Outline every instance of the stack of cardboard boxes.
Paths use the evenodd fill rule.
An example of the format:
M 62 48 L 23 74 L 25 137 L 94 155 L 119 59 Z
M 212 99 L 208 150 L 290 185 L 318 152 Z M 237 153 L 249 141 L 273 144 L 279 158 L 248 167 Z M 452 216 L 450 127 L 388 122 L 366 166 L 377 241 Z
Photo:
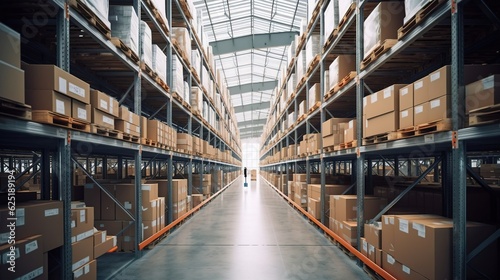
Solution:
M 14 216 L 7 206 L 0 207 L 0 217 L 2 221 L 6 221 L 5 225 L 0 231 L 0 254 L 3 260 L 0 265 L 0 278 L 5 279 L 28 278 L 49 279 L 48 252 L 63 245 L 63 203 L 60 201 L 31 201 L 29 202 L 17 203 Z M 15 272 L 9 270 L 12 265 L 9 260 L 14 260 Z M 15 250 L 10 249 L 14 244 L 15 239 Z M 12 218 L 16 218 L 16 221 L 8 221 Z
M 210 195 L 212 192 L 212 174 L 192 174 L 192 179 L 193 193 L 199 193 L 205 195 Z
M 399 106 L 400 102 L 399 98 L 400 94 L 400 89 L 407 85 L 396 84 L 374 93 L 363 98 L 363 103 L 364 107 L 363 111 L 364 115 L 363 137 L 368 137 L 398 130 L 400 126 L 398 116 L 400 112 Z
M 332 118 L 322 123 L 322 134 L 323 148 L 341 144 L 344 143 L 344 133 L 346 125 L 350 120 L 345 118 Z
M 307 192 L 308 196 L 308 211 L 311 215 L 317 219 L 320 219 L 321 215 L 321 184 L 309 184 Z M 331 195 L 341 195 L 350 186 L 344 185 L 330 185 L 326 184 L 325 187 L 325 199 L 326 197 L 325 205 L 325 213 L 329 213 L 330 199 Z M 325 224 L 328 225 L 328 221 L 325 221 Z
M 193 138 L 190 134 L 184 133 L 177 133 L 177 149 L 181 149 L 185 151 L 184 152 L 188 153 L 192 153 L 193 151 Z
M 329 65 L 328 78 L 328 86 L 329 84 L 328 90 L 332 89 L 338 85 L 341 81 L 353 71 L 356 71 L 356 57 L 353 55 L 340 55 Z
M 130 111 L 127 107 L 121 106 L 119 108 L 119 118 L 115 119 L 115 129 L 120 131 L 126 134 L 137 137 L 140 137 L 141 130 L 140 129 L 140 116 Z
M 1 23 L 0 24 L 0 39 L 3 43 L 0 47 L 0 98 L 23 104 L 25 103 L 25 74 L 21 67 L 21 63 L 20 34 Z
M 172 179 L 172 195 L 173 209 L 171 209 L 173 216 L 174 220 L 186 213 L 188 208 L 187 203 L 187 179 Z M 165 215 L 164 217 L 165 210 L 165 206 L 168 200 L 168 180 L 164 179 L 160 179 L 156 180 L 149 180 L 146 182 L 153 184 L 158 184 L 158 194 L 163 203 L 164 204 L 159 206 L 161 207 L 160 211 L 163 215 L 160 221 L 160 229 L 165 226 Z
M 23 64 L 22 66 L 25 71 L 26 103 L 32 106 L 33 110 L 47 110 L 85 122 L 91 123 L 90 104 L 90 88 L 89 84 L 53 65 L 33 65 Z
M 95 90 L 91 90 L 90 93 L 91 115 L 91 119 L 92 123 L 109 129 L 115 129 L 115 118 L 119 118 L 119 105 L 118 101 L 114 98 L 105 94 L 105 93 Z

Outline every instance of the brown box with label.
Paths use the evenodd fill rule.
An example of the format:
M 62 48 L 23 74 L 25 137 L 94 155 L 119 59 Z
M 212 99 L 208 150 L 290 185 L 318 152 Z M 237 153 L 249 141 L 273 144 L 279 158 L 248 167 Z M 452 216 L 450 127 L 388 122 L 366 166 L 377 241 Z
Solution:
M 357 132 L 356 127 L 357 123 L 356 120 L 352 120 L 350 121 L 349 121 L 344 132 L 344 141 L 347 142 L 351 142 L 357 139 L 357 135 L 356 134 Z
M 101 220 L 101 192 L 100 188 L 96 185 L 92 183 L 89 183 L 84 185 L 84 201 L 86 206 L 89 207 L 93 207 L 94 209 L 94 219 L 97 220 Z
M 467 85 L 465 90 L 466 92 L 466 113 L 468 113 L 472 110 L 495 105 L 500 103 L 500 75 L 492 75 Z
M 399 92 L 400 88 L 406 86 L 402 84 L 395 84 L 365 97 L 364 97 L 366 104 L 364 113 L 368 119 L 388 113 L 395 111 L 399 111 Z
M 92 107 L 98 109 L 103 112 L 107 113 L 115 117 L 119 117 L 119 105 L 118 101 L 114 98 L 100 91 L 91 89 L 90 92 L 90 103 Z
M 143 205 L 151 201 L 158 199 L 158 183 L 143 183 L 141 185 L 142 201 Z
M 382 252 L 382 268 L 388 272 L 392 275 L 397 279 L 408 280 L 429 280 L 426 278 L 422 275 L 408 267 L 404 265 L 396 259 L 391 255 L 385 252 Z
M 334 135 L 340 133 L 342 128 L 340 125 L 342 123 L 346 123 L 350 121 L 352 119 L 344 118 L 330 118 L 330 119 L 322 123 L 322 137 L 324 138 L 327 136 Z
M 115 118 L 114 116 L 107 113 L 101 111 L 95 108 L 91 108 L 91 122 L 94 124 L 105 127 L 111 129 L 115 129 Z
M 442 120 L 450 117 L 451 109 L 451 95 L 446 95 L 441 97 L 424 103 L 420 105 L 414 106 L 414 121 L 415 125 L 423 124 L 436 121 Z
M 156 219 L 151 221 L 146 221 L 146 220 L 142 222 L 142 240 L 144 240 L 150 237 L 157 232 L 157 223 Z
M 120 119 L 136 126 L 139 127 L 140 123 L 140 116 L 130 111 L 127 107 L 121 106 L 119 108 L 119 117 Z
M 130 135 L 140 137 L 140 133 L 141 131 L 139 126 L 131 123 L 130 122 L 119 119 L 115 119 L 115 129 L 123 132 Z
M 33 110 L 46 110 L 61 114 L 70 117 L 72 113 L 71 106 L 71 98 L 65 95 L 55 91 L 49 90 L 26 90 L 26 96 L 25 94 L 26 104 L 31 105 Z
M 86 104 L 90 103 L 90 85 L 65 71 L 54 65 L 47 65 L 23 64 L 22 66 L 25 71 L 25 84 L 27 90 L 43 90 L 56 91 Z
M 147 203 L 143 203 L 142 208 L 142 217 L 143 221 L 152 221 L 157 219 L 158 205 L 158 199 L 153 199 L 155 200 L 152 200 Z
M 97 279 L 97 261 L 93 260 L 77 269 L 73 271 L 73 276 L 75 280 L 93 280 Z
M 42 237 L 43 248 L 44 252 L 54 249 L 63 245 L 63 216 L 62 209 L 64 204 L 60 201 L 30 201 L 32 202 L 16 203 L 16 239 L 19 240 L 35 235 L 41 235 Z M 6 226 L 0 229 L 0 244 L 8 243 L 9 232 L 9 228 Z M 0 209 L 0 217 L 4 222 L 10 217 L 8 207 L 3 205 Z
M 357 195 L 335 195 L 333 197 L 335 209 L 334 208 L 335 215 L 335 219 L 340 222 L 345 221 L 352 221 L 357 219 Z M 368 220 L 374 217 L 384 208 L 387 203 L 387 199 L 383 198 L 368 196 L 364 196 L 364 219 Z
M 183 149 L 188 151 L 192 151 L 193 149 L 193 142 L 192 137 L 190 134 L 184 133 L 177 133 L 177 148 L 179 149 Z
M 5 62 L 0 60 L 0 97 L 14 101 L 20 103 L 25 103 L 25 75 L 24 71 L 15 66 L 9 64 Z M 5 45 L 4 43 L 0 45 Z
M 329 69 L 329 85 L 328 89 L 331 89 L 340 82 L 348 75 L 353 71 L 356 71 L 356 57 L 353 55 L 340 55 L 330 64 Z
M 125 209 L 133 216 L 135 216 L 135 184 L 115 184 L 115 190 L 116 198 Z M 116 207 L 116 220 L 131 221 L 131 217 L 120 207 Z
M 122 229 L 122 221 L 115 221 L 117 220 L 109 221 L 99 220 L 95 220 L 94 223 L 95 228 L 98 230 L 104 231 L 105 230 L 108 235 L 117 235 Z
M 396 131 L 399 127 L 399 119 L 397 113 L 399 111 L 393 111 L 388 113 L 374 117 L 365 121 L 364 129 L 363 133 L 363 137 L 369 137 L 375 135 Z
M 3 42 L 0 46 L 0 61 L 10 65 L 16 68 L 21 68 L 21 41 L 20 34 L 4 24 L 0 23 L 0 41 Z
M 357 222 L 351 221 L 342 221 L 341 233 L 341 237 L 353 246 L 357 246 Z
M 71 116 L 75 119 L 86 122 L 91 122 L 91 106 L 89 105 L 74 99 L 72 99 L 71 102 Z
M 413 108 L 414 104 L 414 85 L 415 84 L 411 83 L 399 89 L 399 109 L 400 111 L 405 110 L 411 108 Z
M 11 247 L 14 245 L 7 244 L 0 247 L 0 279 L 32 279 L 36 277 L 36 279 L 47 279 L 48 271 L 47 272 L 48 267 L 44 264 L 44 252 L 42 236 L 40 235 L 35 235 L 25 238 L 16 240 L 14 254 L 15 252 L 15 272 L 10 271 L 11 266 L 8 261 L 10 261 Z M 31 278 L 27 277 L 31 275 Z
M 382 247 L 382 224 L 381 222 L 377 222 L 374 224 L 365 224 L 364 227 L 364 231 L 365 237 L 368 243 L 372 245 L 376 248 L 381 249 Z
M 309 197 L 307 207 L 308 205 L 308 213 L 312 215 L 314 218 L 319 219 L 320 219 L 321 213 L 320 208 L 321 210 L 321 204 L 320 200 L 317 200 Z
M 413 98 L 414 98 L 413 102 L 414 106 L 420 105 L 421 104 L 429 100 L 429 82 L 430 84 L 429 76 L 426 76 L 421 79 L 418 80 L 413 83 Z
M 412 107 L 407 109 L 406 109 L 399 112 L 399 129 L 402 129 L 412 127 L 414 126 L 414 108 Z
M 93 237 L 90 237 L 77 242 L 76 242 L 72 244 L 72 269 L 73 271 L 88 263 L 94 259 L 93 241 Z
M 117 237 L 115 236 L 110 236 L 104 235 L 105 238 L 102 242 L 98 244 L 94 244 L 94 258 L 97 258 L 103 255 L 116 246 L 117 246 Z
M 72 228 L 71 233 L 71 237 L 72 243 L 85 239 L 94 235 L 94 207 L 84 207 L 71 210 L 71 221 L 72 219 L 71 226 Z

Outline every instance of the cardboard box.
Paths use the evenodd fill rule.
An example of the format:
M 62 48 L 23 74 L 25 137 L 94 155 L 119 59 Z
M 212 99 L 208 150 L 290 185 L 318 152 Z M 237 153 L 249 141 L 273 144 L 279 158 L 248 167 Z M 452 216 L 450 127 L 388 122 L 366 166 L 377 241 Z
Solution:
M 140 124 L 140 116 L 130 111 L 127 107 L 121 106 L 119 108 L 119 118 L 122 120 L 134 125 L 138 127 Z
M 56 91 L 86 104 L 90 104 L 90 88 L 89 84 L 66 72 L 54 65 L 47 65 L 23 64 L 22 66 L 25 71 L 25 84 L 27 90 L 43 90 Z
M 343 225 L 341 229 L 341 236 L 342 238 L 353 246 L 357 246 L 357 222 L 351 221 L 343 221 L 342 224 Z
M 106 231 L 107 235 L 117 235 L 122 229 L 123 228 L 122 221 L 115 221 L 117 220 L 110 221 L 94 220 L 94 225 L 97 230 Z
M 344 123 L 348 123 L 351 119 L 345 118 L 331 118 L 323 123 L 322 124 L 322 129 L 321 131 L 323 139 L 327 136 L 341 134 L 341 132 L 343 136 L 343 131 L 345 127 Z
M 319 219 L 320 219 L 321 215 L 321 201 L 309 197 L 308 200 L 307 207 L 309 215 L 310 213 L 314 218 Z
M 399 89 L 406 85 L 400 84 L 395 84 L 382 90 L 374 93 L 365 97 L 364 98 L 366 105 L 364 109 L 364 113 L 368 119 L 369 119 L 395 111 L 399 111 Z
M 101 220 L 101 192 L 100 188 L 96 185 L 92 183 L 89 183 L 84 185 L 84 201 L 86 206 L 89 207 L 93 207 L 94 209 L 94 219 L 97 220 Z
M 73 275 L 74 279 L 83 280 L 93 280 L 97 279 L 97 261 L 93 260 L 77 269 L 73 271 Z
M 382 251 L 382 265 L 383 269 L 387 271 L 397 279 L 412 280 L 428 280 L 424 276 L 415 271 L 412 270 L 408 267 L 402 264 L 394 258 L 394 257 L 387 253 Z
M 133 124 L 123 120 L 119 119 L 115 119 L 115 129 L 123 132 L 130 135 L 140 137 L 140 133 L 141 131 L 139 126 Z
M 0 41 L 3 42 L 0 46 L 0 61 L 4 62 L 4 63 L 16 68 L 21 68 L 21 43 L 20 34 L 4 24 L 0 23 Z
M 356 57 L 353 55 L 340 55 L 330 64 L 329 69 L 329 90 L 335 86 L 340 82 L 348 75 L 353 71 L 356 71 Z
M 116 246 L 117 246 L 117 237 L 115 236 L 106 236 L 105 240 L 101 243 L 94 246 L 94 258 L 97 258 L 103 255 Z
M 102 92 L 97 90 L 91 89 L 90 92 L 90 103 L 92 107 L 109 114 L 115 117 L 119 117 L 119 105 L 118 101 L 114 98 Z
M 447 95 L 441 97 L 434 100 L 429 101 L 417 106 L 415 106 L 414 111 L 414 121 L 415 125 L 423 124 L 436 121 L 442 120 L 450 117 L 451 109 L 451 96 Z
M 421 104 L 429 100 L 429 82 L 430 84 L 429 76 L 426 76 L 421 79 L 418 80 L 413 83 L 413 93 L 414 101 L 413 99 L 414 106 L 420 105 Z
M 101 244 L 105 242 L 107 238 L 107 234 L 106 230 L 101 231 L 97 230 L 96 230 L 93 235 L 94 241 L 94 247 Z M 94 223 L 94 221 L 93 220 L 92 223 L 92 227 Z M 93 228 L 94 230 L 94 227 Z
M 25 103 L 25 75 L 24 71 L 15 66 L 9 64 L 1 60 L 0 61 L 0 97 L 14 101 L 20 103 Z M 0 45 L 4 46 L 9 44 L 0 44 Z
M 367 256 L 372 262 L 376 263 L 376 257 L 377 259 L 376 253 L 375 246 L 367 242 Z
M 149 221 L 143 221 L 142 226 L 143 224 L 142 233 L 142 240 L 144 240 L 150 237 L 157 232 L 157 223 L 156 218 L 155 220 Z
M 94 236 L 94 207 L 84 207 L 82 208 L 72 209 L 71 212 L 72 213 L 71 218 L 72 219 L 71 226 L 72 228 L 71 233 L 71 237 L 72 243 Z
M 415 84 L 411 83 L 399 89 L 399 110 L 402 111 L 411 108 L 413 108 L 414 104 L 414 85 Z
M 412 107 L 399 112 L 399 129 L 402 129 L 412 127 L 414 126 L 414 108 Z
M 353 221 L 357 219 L 357 195 L 333 195 L 334 205 L 335 219 L 338 221 Z M 387 203 L 387 199 L 383 198 L 368 196 L 364 196 L 364 219 L 367 220 L 372 219 L 376 215 L 384 208 Z
M 16 229 L 15 236 L 17 241 L 35 235 L 41 235 L 44 252 L 54 249 L 63 245 L 63 212 L 62 214 L 63 205 L 62 201 L 30 201 L 32 202 L 16 203 Z M 0 244 L 7 243 L 10 235 L 10 230 L 6 227 L 0 228 Z M 10 217 L 8 207 L 3 205 L 0 209 L 0 219 L 6 222 L 8 217 Z
M 95 108 L 91 108 L 91 122 L 94 124 L 102 126 L 111 129 L 115 129 L 115 117 L 112 115 L 103 112 Z
M 344 134 L 344 138 L 345 142 L 351 142 L 355 140 L 357 140 L 357 132 L 356 127 L 357 123 L 356 120 L 353 120 L 349 121 L 348 125 L 345 130 Z
M 72 244 L 72 270 L 74 271 L 77 269 L 93 260 L 94 260 L 94 258 L 93 251 L 94 253 L 93 238 L 91 237 L 79 241 Z
M 157 211 L 158 203 L 158 199 L 155 199 L 150 201 L 147 203 L 143 203 L 142 208 L 142 217 L 143 221 L 152 221 L 157 219 L 157 215 L 158 209 Z
M 397 39 L 397 30 L 403 25 L 404 11 L 404 6 L 402 2 L 381 2 L 368 16 L 364 22 L 364 57 L 367 57 L 373 50 L 375 48 L 386 39 Z
M 493 75 L 467 85 L 465 89 L 466 93 L 466 113 L 468 113 L 472 110 L 494 105 L 500 103 L 500 75 Z
M 368 243 L 374 246 L 375 248 L 380 249 L 382 248 L 382 224 L 381 222 L 377 222 L 374 224 L 365 224 L 364 227 L 364 231 L 365 237 Z
M 396 131 L 399 127 L 399 119 L 396 112 L 393 111 L 380 116 L 374 117 L 365 121 L 365 124 L 363 133 L 363 137 L 368 137 L 379 134 Z
M 158 199 L 158 183 L 143 183 L 142 185 L 141 183 L 142 204 L 145 205 L 145 204 L 150 202 L 151 201 Z
M 13 245 L 7 244 L 0 247 L 0 259 L 2 260 L 0 263 L 0 279 L 31 279 L 39 277 L 35 279 L 47 279 L 48 272 L 48 268 L 44 263 L 44 252 L 43 243 L 41 235 L 36 235 L 21 239 L 16 239 L 14 254 L 15 272 L 7 270 L 12 266 L 7 261 L 11 261 L 11 246 Z
M 91 122 L 91 106 L 89 105 L 74 99 L 72 99 L 71 102 L 71 108 L 72 108 L 71 112 L 71 116 L 76 119 L 81 121 L 90 122 Z
M 135 184 L 115 184 L 115 190 L 116 198 L 125 209 L 133 216 L 135 216 Z M 116 220 L 131 221 L 131 217 L 120 207 L 116 207 Z
M 47 110 L 64 115 L 69 117 L 72 115 L 71 104 L 71 98 L 58 92 L 49 90 L 26 90 L 25 95 L 26 100 L 26 104 L 31 105 L 33 110 Z
M 350 186 L 346 185 L 325 185 L 325 197 L 326 195 L 328 202 L 331 195 L 340 195 Z M 308 186 L 308 190 L 307 192 L 309 197 L 310 197 L 317 200 L 321 200 L 321 185 L 319 184 L 309 184 Z
M 317 102 L 321 102 L 321 94 L 320 83 L 316 83 L 309 88 L 308 97 L 308 109 L 311 109 L 316 103 Z

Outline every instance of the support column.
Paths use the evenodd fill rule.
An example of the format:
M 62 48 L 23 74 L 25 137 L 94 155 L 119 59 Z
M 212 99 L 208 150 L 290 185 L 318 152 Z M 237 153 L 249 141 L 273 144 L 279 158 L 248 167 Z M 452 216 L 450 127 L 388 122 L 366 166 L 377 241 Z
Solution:
M 67 139 L 60 140 L 57 156 L 57 168 L 53 171 L 56 171 L 58 176 L 58 182 L 60 193 L 60 199 L 63 203 L 63 238 L 64 242 L 62 248 L 61 260 L 62 272 L 62 279 L 73 279 L 72 266 L 72 262 L 71 229 L 72 231 L 71 222 L 71 169 L 72 163 L 71 161 L 70 132 L 68 131 Z

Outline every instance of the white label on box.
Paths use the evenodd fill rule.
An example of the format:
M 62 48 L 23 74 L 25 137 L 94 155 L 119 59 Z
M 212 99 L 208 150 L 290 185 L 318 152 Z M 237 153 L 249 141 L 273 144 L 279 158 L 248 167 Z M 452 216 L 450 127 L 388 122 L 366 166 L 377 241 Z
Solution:
M 106 116 L 103 116 L 103 122 L 111 125 L 114 125 L 114 121 L 113 119 Z
M 414 89 L 417 90 L 423 87 L 423 81 L 417 81 L 419 82 L 415 82 L 414 85 Z
M 67 82 L 64 78 L 60 77 L 59 78 L 59 84 L 58 91 L 62 93 L 67 94 Z
M 62 114 L 66 114 L 65 109 L 65 105 L 64 101 L 63 101 L 56 99 L 56 112 Z
M 349 121 L 348 125 L 349 123 L 349 128 L 353 128 L 353 124 L 354 122 L 353 121 Z
M 108 111 L 108 102 L 106 100 L 100 99 L 100 102 L 99 107 L 107 111 Z
M 368 244 L 365 239 L 364 241 L 363 239 L 363 245 L 362 243 L 363 247 L 362 246 L 364 252 L 365 250 L 367 253 L 368 249 Z
M 80 220 L 82 223 L 86 222 L 86 212 L 87 211 L 83 210 L 78 211 L 80 212 Z
M 483 86 L 483 90 L 489 89 L 494 87 L 494 76 L 489 76 L 491 77 L 484 78 L 482 81 Z
M 74 263 L 73 262 L 72 269 L 73 270 L 75 270 L 82 266 L 90 261 L 90 257 L 88 256 L 84 258 Z
M 366 107 L 367 103 L 367 101 L 364 97 L 363 99 L 363 107 Z
M 151 186 L 149 185 L 142 185 L 142 190 L 145 191 L 151 191 Z
M 7 232 L 0 234 L 0 244 L 3 244 L 8 242 L 10 234 L 8 233 L 10 232 Z
M 403 88 L 400 90 L 400 94 L 403 96 L 409 93 L 409 89 L 407 88 Z
M 84 97 L 85 97 L 85 90 L 82 88 L 78 86 L 73 84 L 70 81 L 69 86 L 69 91 L 79 96 Z
M 112 115 L 114 113 L 113 110 L 113 98 L 111 97 L 109 97 L 109 111 Z
M 138 133 L 140 133 L 140 127 L 139 126 L 135 126 L 137 134 Z
M 436 80 L 440 79 L 440 71 L 433 73 L 430 75 L 430 81 L 432 82 Z
M 419 237 L 425 238 L 426 236 L 426 230 L 424 225 L 417 223 L 413 223 L 413 230 L 414 228 L 417 232 Z
M 371 99 L 370 97 L 371 103 L 373 103 L 377 102 L 378 98 L 378 94 L 376 93 L 372 93 L 374 94 L 370 95 Z
M 81 267 L 83 268 L 78 269 L 73 272 L 75 280 L 76 279 L 77 279 L 82 276 L 84 275 L 84 271 L 82 270 L 85 268 Z
M 406 274 L 410 274 L 411 271 L 410 268 L 404 265 L 402 265 L 402 271 L 406 273 Z
M 399 219 L 399 230 L 405 233 L 409 233 L 409 224 L 408 220 L 403 219 Z
M 389 217 L 389 224 L 394 225 L 394 217 Z
M 390 98 L 392 94 L 392 90 L 394 89 L 394 86 L 391 86 L 391 87 L 384 89 L 384 99 Z
M 7 255 L 10 253 L 10 250 L 6 252 L 2 255 L 2 264 L 7 264 L 8 260 L 9 262 L 10 256 Z M 17 246 L 15 249 L 15 259 L 18 259 L 20 256 L 19 248 Z
M 414 107 L 415 114 L 418 114 L 423 112 L 423 106 L 421 105 L 417 106 Z
M 16 211 L 16 216 L 17 220 L 16 222 L 16 226 L 23 226 L 25 223 L 25 208 L 17 208 Z
M 117 246 L 117 240 L 116 236 L 113 236 L 113 247 Z
M 72 228 L 76 227 L 76 223 L 73 219 L 71 222 L 71 228 Z
M 403 111 L 401 113 L 401 118 L 405 118 L 409 116 L 409 111 L 407 110 Z
M 157 206 L 157 200 L 153 200 L 152 202 L 151 200 L 151 204 L 152 208 L 158 207 Z
M 152 225 L 154 228 L 157 224 L 157 223 L 156 220 L 152 221 Z
M 127 200 L 124 204 L 124 208 L 128 210 L 131 210 L 132 208 L 132 204 L 128 201 Z
M 440 106 L 440 99 L 435 99 L 437 100 L 433 100 L 430 102 L 430 106 L 432 110 L 433 109 Z
M 76 241 L 80 241 L 90 237 L 94 235 L 93 229 L 88 231 L 87 231 L 76 236 Z
M 86 109 L 78 108 L 77 112 L 78 116 L 78 118 L 83 119 L 85 119 L 86 121 L 87 117 L 87 111 Z
M 49 209 L 45 210 L 45 217 L 54 216 L 59 215 L 59 209 L 57 208 L 53 208 L 55 209 Z
M 28 254 L 32 252 L 37 250 L 38 249 L 38 245 L 37 240 L 34 240 L 34 241 L 26 243 L 25 248 L 25 254 Z
M 129 114 L 129 123 L 132 123 L 133 122 L 133 118 L 132 114 Z
M 104 243 L 105 242 L 107 238 L 106 231 L 103 231 L 101 235 L 102 239 L 101 238 L 101 243 Z
M 375 252 L 375 247 L 373 245 L 369 244 L 368 251 L 370 254 Z
M 387 262 L 392 265 L 395 263 L 395 259 L 390 255 L 388 253 L 387 258 Z
M 43 266 L 40 267 L 16 279 L 23 279 L 21 280 L 30 279 L 34 279 L 41 275 L 43 275 L 44 271 Z

